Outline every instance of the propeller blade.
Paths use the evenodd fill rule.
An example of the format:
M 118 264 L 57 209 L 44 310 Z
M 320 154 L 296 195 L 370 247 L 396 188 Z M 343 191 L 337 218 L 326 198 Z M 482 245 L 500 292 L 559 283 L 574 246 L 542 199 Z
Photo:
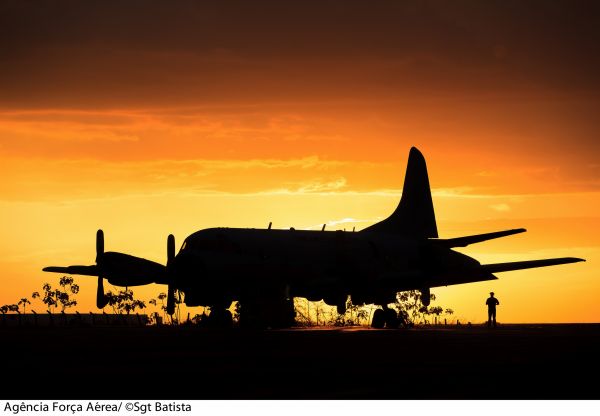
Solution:
M 175 238 L 173 234 L 168 235 L 167 244 L 167 265 L 175 256 Z
M 167 300 L 167 306 L 166 310 L 169 315 L 173 315 L 175 312 L 175 290 L 170 283 L 168 287 Z
M 175 256 L 175 238 L 173 234 L 169 234 L 167 241 L 167 277 L 168 281 L 167 304 L 167 312 L 169 315 L 173 315 L 175 311 L 175 297 L 174 278 L 172 270 L 170 266 Z
M 104 236 L 103 231 L 104 230 L 100 229 L 97 231 L 96 240 L 96 252 L 97 256 L 96 259 L 96 263 L 99 263 L 101 258 L 104 253 Z
M 99 309 L 103 309 L 106 305 L 108 302 L 108 300 L 104 293 L 103 282 L 103 277 L 99 276 L 98 279 L 97 294 L 96 305 Z
M 103 281 L 102 264 L 102 258 L 104 254 L 104 234 L 102 229 L 98 229 L 96 236 L 96 261 L 98 272 L 98 281 L 97 288 L 96 305 L 99 309 L 103 309 L 108 302 L 108 300 L 104 293 Z

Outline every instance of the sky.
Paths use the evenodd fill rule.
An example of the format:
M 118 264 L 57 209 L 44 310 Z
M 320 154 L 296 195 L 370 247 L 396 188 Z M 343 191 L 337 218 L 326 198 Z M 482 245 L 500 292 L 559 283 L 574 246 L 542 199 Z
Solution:
M 600 98 L 599 3 L 590 1 L 318 1 L 225 1 L 221 2 L 161 1 L 48 1 L 32 2 L 1 0 L 0 5 L 0 217 L 0 304 L 13 303 L 49 282 L 55 286 L 60 276 L 40 272 L 47 265 L 92 264 L 95 257 L 95 231 L 104 229 L 107 249 L 165 262 L 167 234 L 173 233 L 179 243 L 195 230 L 217 226 L 295 228 L 361 229 L 388 216 L 399 201 L 410 146 L 418 147 L 427 159 L 440 237 L 452 237 L 524 226 L 529 232 L 460 249 L 484 263 L 566 256 L 585 257 L 585 263 L 498 274 L 500 280 L 436 289 L 437 303 L 452 308 L 462 321 L 485 321 L 485 298 L 492 289 L 500 300 L 499 322 L 600 322 L 598 263 L 600 259 Z M 95 279 L 80 277 L 79 311 L 95 310 Z M 156 286 L 135 290 L 145 300 L 164 289 Z

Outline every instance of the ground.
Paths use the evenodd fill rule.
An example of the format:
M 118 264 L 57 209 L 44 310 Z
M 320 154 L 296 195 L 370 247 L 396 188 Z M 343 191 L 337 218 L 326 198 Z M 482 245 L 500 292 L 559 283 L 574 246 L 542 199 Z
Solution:
M 600 369 L 600 324 L 576 325 L 505 325 L 493 330 L 483 327 L 431 327 L 395 330 L 349 329 L 300 329 L 269 331 L 213 331 L 192 327 L 72 327 L 38 328 L 0 327 L 3 355 L 1 399 L 112 399 L 121 398 L 156 399 L 512 399 L 600 399 L 600 394 L 594 381 Z

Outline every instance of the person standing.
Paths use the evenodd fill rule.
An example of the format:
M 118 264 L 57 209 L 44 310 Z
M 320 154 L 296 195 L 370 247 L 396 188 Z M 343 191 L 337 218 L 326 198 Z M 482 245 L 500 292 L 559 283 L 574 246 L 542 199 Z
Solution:
M 498 299 L 494 297 L 494 292 L 490 292 L 490 297 L 486 300 L 486 304 L 488 308 L 488 326 L 492 326 L 496 327 L 496 306 L 500 304 L 499 303 Z

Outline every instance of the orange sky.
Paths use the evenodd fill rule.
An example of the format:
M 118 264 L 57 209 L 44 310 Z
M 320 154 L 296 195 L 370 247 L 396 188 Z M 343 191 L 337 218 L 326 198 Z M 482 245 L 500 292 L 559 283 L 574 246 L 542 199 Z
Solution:
M 330 228 L 363 228 L 392 212 L 399 198 L 409 147 L 415 145 L 426 155 L 441 237 L 450 237 L 517 227 L 527 227 L 528 233 L 463 249 L 484 263 L 564 256 L 585 257 L 586 263 L 499 274 L 500 281 L 437 289 L 439 303 L 452 307 L 463 320 L 483 321 L 486 293 L 494 289 L 501 301 L 498 320 L 516 322 L 599 322 L 600 312 L 596 298 L 600 285 L 595 264 L 600 258 L 600 139 L 599 55 L 594 40 L 599 5 L 564 2 L 473 3 L 465 2 L 321 2 L 318 7 L 299 2 L 230 2 L 219 6 L 184 2 L 161 4 L 78 2 L 24 4 L 18 1 L 4 3 L 0 19 L 0 165 L 1 286 L 0 304 L 11 303 L 61 276 L 40 273 L 45 265 L 93 263 L 95 229 L 105 229 L 107 250 L 117 250 L 164 262 L 167 235 L 173 232 L 179 242 L 198 229 L 215 226 L 264 226 L 310 228 L 330 221 Z M 81 278 L 80 311 L 94 310 L 95 282 Z M 140 290 L 142 297 L 156 296 L 160 288 Z

